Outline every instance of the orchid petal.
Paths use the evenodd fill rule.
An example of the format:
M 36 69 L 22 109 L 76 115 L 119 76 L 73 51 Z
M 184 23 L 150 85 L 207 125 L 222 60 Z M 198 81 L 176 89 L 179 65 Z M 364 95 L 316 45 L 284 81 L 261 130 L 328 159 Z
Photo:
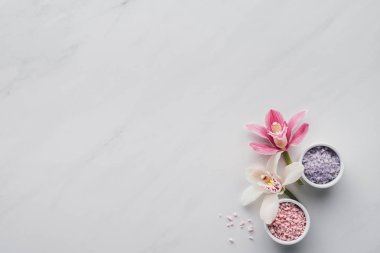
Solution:
M 292 137 L 290 141 L 289 146 L 294 145 L 296 145 L 300 143 L 303 139 L 307 133 L 309 128 L 309 124 L 307 123 L 303 123 L 296 131 Z
M 265 120 L 267 129 L 271 129 L 272 124 L 275 122 L 279 123 L 282 126 L 284 122 L 284 121 L 283 117 L 279 111 L 272 109 L 270 109 L 266 115 L 266 116 Z
M 255 143 L 250 143 L 250 145 L 254 151 L 255 151 L 260 154 L 265 155 L 270 155 L 274 154 L 279 151 L 277 148 L 272 147 L 267 144 Z
M 246 127 L 251 131 L 257 135 L 264 138 L 268 138 L 268 130 L 264 127 L 259 125 L 253 124 L 247 124 Z
M 274 220 L 277 214 L 279 206 L 279 202 L 277 194 L 266 194 L 263 200 L 260 211 L 260 216 L 263 221 L 267 224 L 271 224 Z
M 271 156 L 267 163 L 266 169 L 273 175 L 276 175 L 277 177 L 277 170 L 278 162 L 281 156 L 282 152 L 283 151 L 281 151 Z
M 304 166 L 299 162 L 294 162 L 289 165 L 286 166 L 283 171 L 283 177 L 284 179 L 282 183 L 283 186 L 291 184 L 297 181 L 302 175 L 304 170 Z
M 288 124 L 287 139 L 289 140 L 294 129 L 299 123 L 302 118 L 304 117 L 307 112 L 308 111 L 304 110 L 297 113 L 291 117 Z
M 250 186 L 244 190 L 240 200 L 242 205 L 245 206 L 251 203 L 257 199 L 257 198 L 261 196 L 263 192 L 256 188 L 252 186 Z
M 273 146 L 275 147 L 277 145 L 275 145 L 273 137 L 269 135 L 269 131 L 268 133 L 268 137 L 267 137 L 269 141 L 272 145 Z
M 262 174 L 266 174 L 266 171 L 261 167 L 251 166 L 246 169 L 246 177 L 249 183 L 250 182 L 251 184 L 255 184 L 261 181 L 259 176 Z

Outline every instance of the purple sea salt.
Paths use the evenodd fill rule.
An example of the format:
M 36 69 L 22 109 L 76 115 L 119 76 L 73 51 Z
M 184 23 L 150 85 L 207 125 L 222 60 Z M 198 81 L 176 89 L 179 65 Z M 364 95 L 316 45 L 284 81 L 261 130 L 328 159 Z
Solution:
M 330 182 L 335 179 L 338 175 L 340 171 L 341 166 L 340 159 L 336 152 L 330 148 L 326 146 L 320 145 L 322 146 L 317 146 L 310 149 L 305 153 L 303 157 L 302 162 L 305 168 L 304 173 L 307 178 L 314 183 L 319 184 L 325 184 Z

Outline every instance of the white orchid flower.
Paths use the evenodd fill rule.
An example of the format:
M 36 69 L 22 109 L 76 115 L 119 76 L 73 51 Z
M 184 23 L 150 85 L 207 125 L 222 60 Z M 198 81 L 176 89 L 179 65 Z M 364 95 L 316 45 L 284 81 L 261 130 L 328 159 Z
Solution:
M 264 196 L 260 211 L 260 217 L 267 224 L 271 224 L 277 215 L 279 204 L 278 195 L 283 194 L 285 190 L 285 186 L 296 182 L 302 175 L 304 168 L 301 162 L 294 162 L 284 168 L 282 175 L 282 177 L 278 176 L 277 171 L 278 162 L 282 152 L 278 152 L 271 156 L 267 163 L 266 169 L 256 168 L 251 168 L 247 169 L 247 179 L 252 185 L 247 188 L 243 193 L 241 197 L 241 202 L 243 206 L 250 204 L 262 195 Z

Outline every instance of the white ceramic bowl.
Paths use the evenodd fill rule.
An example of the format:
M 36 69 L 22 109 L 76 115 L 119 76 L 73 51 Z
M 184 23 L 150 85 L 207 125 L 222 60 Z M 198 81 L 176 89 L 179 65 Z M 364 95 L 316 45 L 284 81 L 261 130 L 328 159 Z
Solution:
M 269 230 L 268 225 L 264 223 L 264 226 L 267 233 L 271 239 L 280 244 L 285 245 L 291 245 L 295 244 L 299 242 L 305 237 L 309 230 L 311 222 L 310 223 L 310 218 L 309 214 L 307 210 L 302 204 L 297 201 L 296 201 L 292 199 L 284 198 L 279 200 L 279 203 L 287 202 L 295 204 L 299 207 L 301 208 L 305 215 L 306 219 L 306 224 L 305 229 L 302 235 L 295 240 L 289 241 L 285 241 L 281 240 L 273 235 Z
M 315 183 L 308 179 L 304 173 L 303 172 L 302 179 L 305 181 L 310 185 L 316 188 L 325 189 L 323 188 L 328 188 L 334 185 L 339 181 L 343 174 L 344 168 L 344 167 L 341 155 L 340 154 L 337 150 L 336 148 L 331 145 L 322 143 L 318 144 L 315 144 L 310 146 L 305 150 L 301 156 L 300 161 L 302 163 L 304 156 L 306 153 L 306 152 L 315 147 L 320 146 L 324 146 L 329 148 L 335 152 L 338 156 L 340 161 L 340 169 L 339 173 L 336 177 L 336 178 L 329 182 L 325 184 L 319 184 Z

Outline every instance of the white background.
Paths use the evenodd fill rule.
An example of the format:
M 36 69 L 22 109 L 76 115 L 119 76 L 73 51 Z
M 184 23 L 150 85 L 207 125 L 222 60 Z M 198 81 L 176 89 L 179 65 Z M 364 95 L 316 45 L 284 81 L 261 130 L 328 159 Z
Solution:
M 380 2 L 345 0 L 326 1 L 256 0 L 108 0 L 68 0 L 62 1 L 32 0 L 0 0 L 0 253 L 79 252 L 120 252 L 137 253 L 156 252 L 171 253 L 216 252 L 221 253 L 242 252 L 377 252 L 379 247 L 380 199 L 379 178 L 380 124 L 379 113 L 380 71 Z M 264 115 L 269 108 L 277 108 L 288 118 L 300 109 L 308 109 L 309 134 L 301 145 L 290 151 L 294 160 L 310 143 L 325 142 L 336 146 L 343 156 L 346 172 L 338 185 L 328 190 L 317 191 L 307 186 L 291 188 L 311 214 L 312 223 L 308 236 L 298 245 L 286 247 L 275 244 L 265 233 L 258 214 L 259 202 L 247 208 L 240 207 L 238 200 L 247 183 L 244 177 L 244 168 L 256 163 L 264 164 L 266 158 L 255 154 L 247 144 L 255 138 L 242 126 L 249 122 L 264 123 Z M 237 229 L 228 230 L 218 214 L 229 214 L 235 211 L 242 217 L 253 219 L 255 227 L 254 242 L 249 241 L 246 234 Z M 226 241 L 231 235 L 237 242 L 232 246 Z

